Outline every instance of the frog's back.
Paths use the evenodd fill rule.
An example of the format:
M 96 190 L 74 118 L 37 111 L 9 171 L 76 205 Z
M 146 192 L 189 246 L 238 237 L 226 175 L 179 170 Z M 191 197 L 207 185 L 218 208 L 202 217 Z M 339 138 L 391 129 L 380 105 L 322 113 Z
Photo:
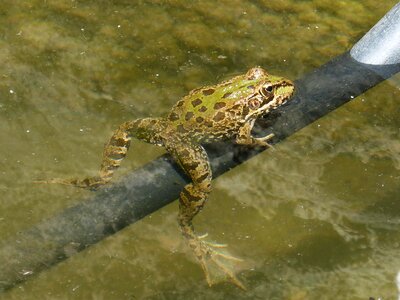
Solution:
M 253 94 L 257 80 L 253 79 L 248 79 L 245 75 L 241 75 L 213 86 L 208 86 L 193 90 L 186 96 L 175 104 L 168 117 L 169 121 L 181 124 L 191 123 L 192 125 L 206 123 L 216 123 L 223 122 L 224 119 L 232 119 L 233 116 L 238 116 L 243 106 L 244 99 Z

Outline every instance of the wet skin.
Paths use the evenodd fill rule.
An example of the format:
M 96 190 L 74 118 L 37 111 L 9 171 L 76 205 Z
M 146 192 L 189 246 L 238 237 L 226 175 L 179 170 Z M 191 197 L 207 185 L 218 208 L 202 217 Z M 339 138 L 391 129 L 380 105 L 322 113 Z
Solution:
M 210 286 L 214 283 L 212 271 L 216 270 L 222 273 L 222 277 L 229 280 L 241 288 L 246 289 L 229 266 L 228 261 L 242 261 L 217 249 L 227 246 L 205 241 L 205 236 L 196 235 L 193 225 L 193 219 L 203 207 L 211 190 L 212 174 L 208 157 L 202 144 L 225 139 L 234 139 L 239 144 L 254 146 L 268 146 L 268 140 L 272 138 L 273 134 L 258 138 L 252 137 L 251 132 L 255 121 L 260 115 L 264 115 L 285 103 L 291 98 L 294 90 L 293 84 L 290 80 L 268 74 L 263 68 L 257 67 L 249 70 L 246 74 L 240 75 L 215 85 L 195 89 L 175 104 L 166 118 L 145 118 L 126 122 L 120 125 L 104 148 L 103 159 L 100 170 L 99 176 L 82 179 L 53 179 L 44 181 L 48 183 L 58 183 L 91 189 L 99 187 L 109 182 L 114 172 L 120 165 L 130 146 L 131 138 L 135 138 L 149 143 L 164 147 L 172 156 L 193 182 L 184 187 L 179 197 L 179 213 L 178 220 L 181 231 L 200 263 Z

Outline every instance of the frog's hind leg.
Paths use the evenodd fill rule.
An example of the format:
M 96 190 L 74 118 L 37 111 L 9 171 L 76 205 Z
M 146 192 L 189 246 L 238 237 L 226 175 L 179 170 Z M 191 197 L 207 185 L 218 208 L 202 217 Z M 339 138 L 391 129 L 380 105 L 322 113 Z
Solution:
M 164 120 L 160 118 L 145 118 L 126 122 L 120 125 L 117 130 L 115 130 L 112 136 L 104 148 L 102 162 L 98 176 L 90 177 L 82 179 L 58 179 L 58 178 L 36 182 L 43 183 L 56 183 L 84 188 L 95 189 L 107 183 L 111 180 L 116 169 L 118 169 L 122 161 L 125 157 L 129 149 L 132 137 L 152 144 L 163 145 L 160 134 L 164 128 Z
M 110 181 L 115 171 L 120 165 L 122 161 L 125 157 L 129 149 L 132 137 L 151 144 L 162 146 L 163 144 L 160 134 L 164 129 L 164 120 L 161 118 L 147 118 L 126 122 L 120 125 L 104 148 L 102 162 L 99 176 L 104 183 L 106 183 Z
M 211 190 L 212 173 L 207 155 L 204 149 L 201 145 L 175 145 L 172 150 L 167 148 L 181 166 L 192 179 L 192 183 L 186 185 L 180 194 L 179 201 L 179 212 L 178 221 L 183 235 L 199 261 L 205 274 L 207 281 L 210 286 L 215 283 L 214 277 L 218 276 L 229 280 L 240 288 L 245 289 L 244 285 L 239 281 L 234 272 L 230 267 L 229 261 L 237 262 L 241 260 L 223 252 L 221 249 L 226 247 L 226 245 L 208 242 L 203 239 L 208 235 L 196 236 L 192 221 L 194 217 L 200 212 L 204 205 Z

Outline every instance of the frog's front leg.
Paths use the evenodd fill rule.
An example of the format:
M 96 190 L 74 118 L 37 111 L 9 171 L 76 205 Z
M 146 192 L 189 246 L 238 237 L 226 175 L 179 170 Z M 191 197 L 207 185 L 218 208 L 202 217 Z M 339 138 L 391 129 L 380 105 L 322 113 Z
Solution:
M 260 146 L 271 147 L 271 145 L 267 142 L 274 137 L 274 134 L 270 134 L 266 136 L 260 138 L 256 138 L 251 135 L 251 132 L 255 122 L 255 119 L 254 119 L 247 122 L 241 127 L 240 128 L 236 138 L 236 143 L 239 144 L 253 146 Z
M 205 204 L 211 189 L 212 174 L 207 154 L 201 145 L 185 144 L 173 145 L 173 148 L 166 146 L 167 149 L 191 179 L 192 183 L 186 185 L 180 194 L 179 201 L 179 212 L 178 221 L 183 235 L 196 256 L 199 260 L 209 285 L 216 283 L 213 279 L 213 272 L 222 273 L 223 279 L 228 279 L 241 288 L 245 289 L 244 285 L 238 279 L 231 268 L 223 260 L 241 261 L 241 260 L 229 255 L 215 249 L 227 247 L 224 245 L 211 243 L 204 240 L 207 235 L 197 236 L 192 223 L 193 219 L 201 210 Z
M 114 172 L 120 165 L 122 161 L 125 157 L 129 149 L 132 137 L 152 144 L 156 144 L 162 146 L 163 144 L 160 134 L 164 128 L 164 119 L 160 118 L 145 118 L 126 122 L 120 125 L 117 130 L 115 130 L 112 136 L 104 148 L 102 162 L 98 176 L 90 177 L 82 179 L 61 179 L 57 178 L 43 181 L 36 181 L 42 183 L 57 183 L 67 185 L 72 185 L 77 187 L 94 189 L 109 182 L 113 176 Z

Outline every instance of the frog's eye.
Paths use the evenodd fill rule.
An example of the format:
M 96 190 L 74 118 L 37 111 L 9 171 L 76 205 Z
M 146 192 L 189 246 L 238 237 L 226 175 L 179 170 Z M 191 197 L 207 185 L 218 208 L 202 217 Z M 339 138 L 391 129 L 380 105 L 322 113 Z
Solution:
M 250 109 L 255 110 L 259 108 L 261 104 L 261 101 L 260 100 L 256 98 L 253 98 L 249 100 L 248 104 Z
M 268 98 L 270 97 L 273 90 L 273 86 L 271 85 L 266 85 L 261 88 L 260 92 L 263 97 Z

